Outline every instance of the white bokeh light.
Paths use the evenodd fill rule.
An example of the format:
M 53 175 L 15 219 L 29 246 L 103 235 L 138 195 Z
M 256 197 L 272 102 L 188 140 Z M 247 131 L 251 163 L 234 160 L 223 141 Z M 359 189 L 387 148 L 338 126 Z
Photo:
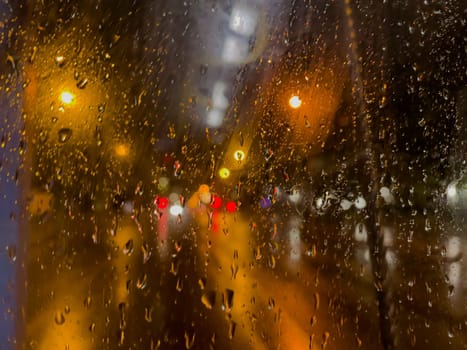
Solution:
M 174 216 L 177 216 L 182 214 L 183 212 L 183 207 L 177 204 L 176 205 L 172 205 L 170 208 L 170 214 Z
M 240 63 L 247 57 L 248 53 L 248 41 L 238 37 L 232 36 L 227 36 L 224 42 L 224 45 L 222 55 L 223 60 L 227 63 Z
M 243 36 L 247 37 L 252 36 L 255 32 L 258 19 L 257 18 L 258 16 L 256 11 L 250 7 L 245 4 L 237 3 L 233 8 L 230 18 L 229 25 L 230 29 L 234 32 Z
M 455 184 L 452 184 L 448 185 L 446 192 L 449 199 L 454 199 L 457 195 L 457 189 Z

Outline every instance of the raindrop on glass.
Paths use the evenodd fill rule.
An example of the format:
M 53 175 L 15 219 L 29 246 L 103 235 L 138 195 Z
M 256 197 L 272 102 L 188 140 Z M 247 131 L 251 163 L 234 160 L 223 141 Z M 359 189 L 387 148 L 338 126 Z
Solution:
M 136 285 L 138 289 L 144 289 L 147 285 L 147 274 L 145 273 L 142 277 L 138 278 L 137 283 Z
M 214 291 L 210 291 L 205 293 L 204 293 L 201 298 L 201 301 L 206 308 L 208 309 L 212 309 L 215 303 L 215 301 L 216 295 Z
M 128 240 L 123 249 L 123 253 L 126 255 L 131 255 L 133 251 L 133 240 L 131 239 L 129 240 Z
M 195 339 L 195 332 L 190 338 L 190 336 L 186 330 L 184 335 L 185 341 L 185 348 L 187 349 L 191 349 L 193 347 Z
M 63 56 L 60 55 L 55 58 L 55 62 L 58 67 L 63 67 L 64 63 L 65 65 L 65 61 L 66 61 L 64 56 Z
M 67 142 L 70 138 L 72 134 L 72 130 L 68 128 L 63 128 L 58 131 L 58 138 L 59 142 L 63 143 Z
M 84 300 L 84 302 L 83 303 L 86 308 L 89 308 L 92 302 L 92 300 L 91 296 L 87 296 Z
M 230 289 L 225 289 L 222 299 L 222 309 L 227 312 L 230 312 L 233 306 L 233 303 L 234 291 Z
M 61 311 L 57 311 L 54 318 L 56 324 L 59 325 L 63 325 L 65 322 L 65 317 Z
M 148 322 L 152 322 L 152 308 L 145 307 L 145 320 Z
M 16 260 L 16 247 L 14 246 L 9 246 L 7 247 L 9 260 L 12 262 L 15 262 Z
M 231 320 L 229 320 L 228 335 L 229 339 L 233 339 L 233 338 L 235 334 L 236 327 L 236 323 Z
M 76 86 L 80 89 L 84 89 L 87 85 L 88 84 L 88 80 L 89 79 L 86 78 L 82 79 L 78 82 Z

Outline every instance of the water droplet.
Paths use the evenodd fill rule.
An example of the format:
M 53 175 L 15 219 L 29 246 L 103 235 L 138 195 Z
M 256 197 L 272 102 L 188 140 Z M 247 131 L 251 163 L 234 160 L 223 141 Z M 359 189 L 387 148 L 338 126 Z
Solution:
M 144 275 L 137 280 L 137 284 L 136 284 L 138 289 L 144 289 L 147 285 L 147 275 L 145 272 Z
M 183 288 L 183 283 L 179 277 L 177 280 L 176 286 L 176 290 L 179 292 L 181 292 Z
M 118 331 L 117 340 L 118 338 L 118 343 L 120 346 L 123 345 L 125 336 L 124 331 L 125 330 L 121 329 Z
M 410 336 L 410 342 L 412 347 L 414 347 L 416 344 L 416 336 L 413 332 Z
M 233 306 L 233 303 L 234 291 L 230 289 L 225 289 L 223 294 L 222 301 L 222 309 L 227 312 L 230 312 Z
M 314 295 L 314 309 L 317 310 L 319 309 L 320 300 L 318 292 L 315 292 Z
M 83 303 L 86 308 L 89 308 L 92 302 L 92 300 L 91 296 L 88 295 L 84 300 L 84 302 Z
M 274 256 L 272 254 L 269 258 L 269 262 L 268 260 L 269 266 L 270 268 L 274 269 L 276 265 L 276 260 Z
M 195 338 L 195 333 L 190 337 L 188 333 L 188 332 L 185 331 L 184 337 L 185 339 L 185 348 L 187 349 L 191 349 L 193 347 Z
M 98 107 L 98 112 L 100 113 L 104 113 L 105 109 L 105 104 L 99 104 Z
M 230 319 L 229 320 L 228 335 L 229 339 L 233 339 L 233 338 L 235 334 L 236 327 L 236 323 Z
M 212 309 L 215 304 L 216 294 L 214 291 L 211 291 L 204 293 L 201 298 L 201 301 L 206 308 L 210 310 Z
M 314 333 L 312 333 L 309 338 L 309 345 L 308 349 L 310 350 L 313 349 L 313 345 L 315 336 Z
M 214 332 L 213 334 L 210 341 L 211 344 L 210 349 L 215 349 L 216 335 Z
M 148 322 L 152 322 L 152 308 L 145 307 L 145 320 Z
M 64 65 L 66 61 L 64 56 L 63 56 L 60 55 L 55 58 L 55 62 L 58 67 L 63 67 L 63 65 Z
M 145 244 L 142 244 L 141 248 L 143 255 L 143 264 L 144 264 L 150 259 L 151 255 L 150 249 L 148 244 L 147 243 L 143 243 Z
M 83 89 L 87 86 L 88 82 L 88 79 L 86 78 L 81 79 L 76 85 L 78 87 L 76 88 Z
M 9 260 L 12 262 L 15 262 L 16 260 L 16 247 L 14 246 L 9 246 L 7 247 Z
M 55 317 L 54 319 L 56 324 L 59 325 L 63 325 L 65 322 L 65 318 L 62 312 L 61 311 L 57 311 L 55 315 Z
M 361 196 L 360 196 L 355 200 L 354 204 L 357 209 L 364 209 L 366 207 L 367 203 L 365 199 Z
M 201 289 L 203 290 L 205 287 L 207 282 L 205 278 L 200 278 L 198 281 L 198 283 Z
M 126 290 L 128 294 L 130 293 L 130 289 L 132 282 L 132 280 L 130 279 L 126 281 Z M 128 272 L 128 265 L 126 265 L 125 268 L 125 273 Z
M 129 240 L 128 240 L 123 249 L 123 253 L 128 256 L 132 254 L 134 248 L 133 244 L 133 240 L 131 239 Z
M 275 302 L 274 298 L 270 297 L 269 296 L 268 303 L 268 309 L 271 310 L 275 308 Z
M 7 58 L 6 60 L 11 66 L 13 70 L 16 70 L 16 63 L 14 57 L 9 54 L 7 54 Z
M 90 332 L 94 332 L 95 330 L 96 325 L 94 322 L 90 324 L 89 329 Z
M 47 141 L 48 137 L 47 133 L 45 131 L 41 130 L 39 133 L 39 137 L 38 137 L 40 142 L 43 143 L 45 143 Z
M 208 67 L 207 65 L 200 65 L 200 73 L 201 75 L 205 75 L 207 73 Z
M 343 199 L 340 204 L 341 208 L 345 211 L 349 209 L 350 209 L 353 204 L 353 203 L 346 199 Z
M 97 146 L 101 146 L 102 144 L 102 138 L 101 131 L 99 130 L 97 130 L 96 135 Z
M 449 338 L 453 338 L 454 337 L 454 333 L 452 327 L 449 327 L 448 329 L 448 333 L 447 333 Z
M 317 255 L 317 247 L 315 243 L 314 242 L 308 252 L 308 255 L 312 257 L 316 257 Z
M 322 338 L 322 340 L 321 349 L 325 350 L 324 349 L 326 348 L 330 335 L 330 333 L 328 332 L 324 332 Z
M 425 223 L 425 231 L 427 232 L 431 231 L 432 228 L 431 225 L 429 218 L 426 218 Z
M 70 313 L 71 309 L 69 305 L 66 305 L 64 309 L 65 313 L 68 314 Z
M 70 138 L 72 134 L 72 130 L 68 128 L 63 128 L 58 131 L 58 136 L 59 142 L 63 143 L 67 142 Z
M 262 256 L 260 246 L 257 246 L 256 249 L 255 259 L 258 261 L 262 259 Z
M 362 345 L 362 341 L 357 335 L 356 338 L 356 343 L 359 349 Z
M 175 277 L 178 273 L 178 269 L 179 265 L 178 262 L 176 265 L 174 261 L 173 262 L 172 260 L 171 265 L 169 272 L 173 274 Z
M 154 340 L 151 340 L 150 345 L 150 350 L 156 350 L 160 349 L 161 343 L 160 339 L 155 342 Z
M 169 127 L 169 131 L 167 135 L 170 139 L 174 139 L 176 138 L 176 134 L 175 127 L 174 125 L 170 125 Z
M 448 288 L 448 296 L 450 296 L 451 297 L 454 293 L 454 289 L 455 289 L 454 285 L 449 285 Z
M 231 279 L 236 279 L 236 278 L 239 268 L 238 264 L 235 260 L 231 265 L 230 270 L 231 268 Z

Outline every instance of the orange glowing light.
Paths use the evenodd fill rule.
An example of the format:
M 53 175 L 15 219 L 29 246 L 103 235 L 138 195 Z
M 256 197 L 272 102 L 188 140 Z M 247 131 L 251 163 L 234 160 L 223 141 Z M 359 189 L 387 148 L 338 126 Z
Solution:
M 203 184 L 199 186 L 198 191 L 200 194 L 209 193 L 210 190 L 208 185 L 204 184 Z
M 115 148 L 115 152 L 118 157 L 127 157 L 129 154 L 129 148 L 127 145 L 123 144 L 118 144 Z

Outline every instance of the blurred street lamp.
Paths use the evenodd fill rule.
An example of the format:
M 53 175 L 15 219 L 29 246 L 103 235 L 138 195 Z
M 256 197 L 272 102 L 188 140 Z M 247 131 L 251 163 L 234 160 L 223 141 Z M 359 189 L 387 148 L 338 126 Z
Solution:
M 67 91 L 63 91 L 60 96 L 60 100 L 65 104 L 70 104 L 72 103 L 74 99 L 74 95 Z
M 223 179 L 225 179 L 229 177 L 230 176 L 230 172 L 229 169 L 225 168 L 221 168 L 219 171 L 219 176 Z
M 245 159 L 245 153 L 243 151 L 239 150 L 235 151 L 234 155 L 234 159 L 240 162 L 241 161 Z
M 293 109 L 297 109 L 301 107 L 302 103 L 302 101 L 299 96 L 295 95 L 289 99 L 289 104 Z
M 129 148 L 127 145 L 123 144 L 117 144 L 115 148 L 115 152 L 117 156 L 123 158 L 128 156 L 129 154 Z

